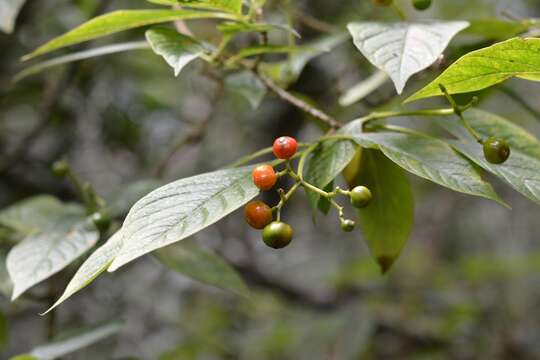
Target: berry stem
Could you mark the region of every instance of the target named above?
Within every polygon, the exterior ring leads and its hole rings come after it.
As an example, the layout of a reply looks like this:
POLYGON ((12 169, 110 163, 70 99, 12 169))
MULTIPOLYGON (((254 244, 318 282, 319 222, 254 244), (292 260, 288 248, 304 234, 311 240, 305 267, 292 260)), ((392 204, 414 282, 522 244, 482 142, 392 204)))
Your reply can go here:
POLYGON ((475 97, 471 102, 465 106, 459 106, 452 96, 449 93, 443 84, 439 84, 440 89, 443 93, 446 98, 451 105, 455 114, 459 117, 461 123, 464 127, 478 142, 482 144, 483 140, 480 134, 474 130, 467 120, 463 117, 463 111, 472 106, 478 101, 475 97))

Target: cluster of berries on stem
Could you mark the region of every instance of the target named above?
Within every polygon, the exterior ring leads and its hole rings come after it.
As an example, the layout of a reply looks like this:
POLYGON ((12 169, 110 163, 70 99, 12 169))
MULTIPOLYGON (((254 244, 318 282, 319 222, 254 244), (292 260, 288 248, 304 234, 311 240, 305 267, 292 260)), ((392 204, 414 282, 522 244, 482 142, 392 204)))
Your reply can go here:
POLYGON ((275 140, 272 150, 276 158, 283 161, 279 164, 284 164, 284 170, 276 171, 273 165, 265 164, 256 166, 252 172, 253 183, 262 191, 268 191, 274 188, 279 178, 283 176, 290 176, 294 181, 293 186, 287 191, 281 188, 276 189, 281 199, 273 208, 261 201, 253 201, 247 204, 244 209, 244 215, 247 222, 251 227, 262 231, 262 239, 267 246, 276 249, 284 248, 292 242, 294 231, 290 225, 281 221, 281 210, 300 186, 308 190, 316 193, 320 196, 325 198, 337 209, 342 231, 351 232, 356 226, 355 221, 345 218, 343 206, 339 205, 334 198, 338 195, 348 196, 352 206, 359 209, 368 206, 372 197, 372 193, 367 187, 359 186, 351 190, 342 190, 337 186, 333 192, 328 192, 305 181, 303 177, 303 169, 306 158, 318 145, 311 146, 301 154, 296 172, 292 167, 291 160, 297 155, 298 145, 297 141, 292 137, 284 136, 275 140))

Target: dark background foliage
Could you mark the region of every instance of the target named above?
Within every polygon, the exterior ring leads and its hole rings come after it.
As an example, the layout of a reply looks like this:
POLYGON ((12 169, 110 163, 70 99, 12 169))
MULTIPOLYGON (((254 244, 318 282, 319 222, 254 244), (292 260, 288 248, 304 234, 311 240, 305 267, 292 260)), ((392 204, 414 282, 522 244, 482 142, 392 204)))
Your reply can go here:
MULTIPOLYGON (((193 281, 164 267, 152 257, 144 257, 111 276, 105 276, 59 308, 54 319, 38 316, 48 305, 28 296, 10 304, 9 297, 0 295, 0 309, 8 318, 9 339, 1 358, 25 352, 46 340, 52 325, 56 334, 114 318, 126 321, 119 335, 65 358, 76 359, 142 358, 147 359, 421 359, 448 358, 531 359, 540 357, 539 307, 540 241, 536 227, 540 213, 537 206, 495 180, 497 191, 513 206, 511 211, 491 202, 458 194, 414 178, 417 205, 415 231, 401 258, 387 277, 380 275, 358 233, 343 234, 334 217, 319 217, 314 226, 305 196, 297 196, 283 214, 296 229, 295 243, 284 252, 269 251, 259 240, 257 232, 247 229, 239 212, 195 236, 196 241, 217 251, 237 267, 254 292, 251 302, 193 281)), ((160 58, 147 51, 119 54, 58 67, 15 84, 10 79, 21 67, 19 58, 43 42, 106 10, 150 6, 142 1, 29 1, 21 11, 14 34, 0 36, 0 207, 30 196, 47 192, 66 200, 77 200, 73 187, 49 174, 50 163, 62 157, 107 200, 114 200, 120 190, 144 178, 164 182, 218 168, 271 143, 277 135, 288 134, 307 141, 319 133, 317 122, 270 94, 256 111, 243 98, 214 82, 214 73, 200 64, 192 64, 176 79, 160 58)), ((390 83, 347 109, 337 105, 340 94, 374 71, 349 42, 310 63, 290 91, 301 93, 343 121, 399 102, 390 83)), ((364 0, 269 1, 269 17, 282 21, 290 11, 304 43, 322 34, 311 26, 314 18, 341 30, 349 20, 393 19, 395 15, 364 0)), ((516 80, 480 93, 481 105, 540 135, 539 85, 516 80)), ((538 0, 435 1, 434 9, 425 14, 414 13, 406 0, 401 3, 416 17, 463 19, 509 15, 520 18, 540 16, 538 0)), ((462 36, 451 44, 442 68, 467 50, 491 43, 483 38, 462 36)), ((203 38, 214 42, 218 35, 211 24, 200 22, 193 29, 203 38)), ((442 69, 435 67, 415 77, 409 89, 418 89, 442 69)), ((74 268, 52 280, 54 295, 62 291, 74 268)), ((115 35, 115 40, 139 40, 144 34, 138 30, 115 35)), ((33 292, 36 298, 48 292, 47 285, 39 285, 33 292)), ((10 243, 3 238, 1 261, 10 243)), ((0 285, 6 285, 5 273, 0 285)))

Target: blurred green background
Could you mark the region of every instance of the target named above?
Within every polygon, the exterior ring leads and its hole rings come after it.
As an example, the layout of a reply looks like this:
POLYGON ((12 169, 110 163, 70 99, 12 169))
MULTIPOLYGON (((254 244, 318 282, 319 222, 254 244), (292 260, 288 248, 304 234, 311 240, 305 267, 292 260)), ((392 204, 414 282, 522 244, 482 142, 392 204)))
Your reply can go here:
MULTIPOLYGON (((283 215, 296 229, 296 241, 284 252, 269 251, 259 240, 258 233, 247 228, 239 212, 195 236, 195 241, 210 247, 234 264, 252 264, 237 268, 253 290, 251 301, 198 283, 164 267, 152 257, 144 257, 112 275, 106 275, 59 308, 56 321, 61 332, 115 318, 125 321, 119 334, 64 359, 280 359, 309 360, 374 359, 540 359, 540 261, 539 208, 503 184, 491 179, 512 210, 488 201, 460 195, 413 177, 417 205, 415 230, 399 261, 388 275, 381 276, 358 232, 343 234, 335 217, 318 215, 315 225, 305 195, 296 196, 283 215)), ((49 174, 51 162, 65 155, 79 175, 91 182, 103 198, 114 201, 120 191, 141 180, 154 178, 161 158, 186 133, 209 118, 209 126, 202 139, 176 152, 155 184, 218 168, 269 144, 277 135, 288 134, 308 141, 321 133, 312 120, 270 94, 255 111, 246 99, 231 89, 218 90, 210 72, 200 63, 191 64, 177 79, 162 59, 144 50, 103 57, 56 68, 14 84, 11 77, 23 67, 18 59, 39 45, 90 18, 93 14, 114 9, 152 7, 144 1, 51 0, 26 2, 12 34, 0 34, 0 154, 7 154, 20 147, 22 154, 14 165, 0 169, 0 207, 39 193, 54 194, 66 200, 76 199, 73 188, 49 174), (54 92, 61 92, 53 104, 50 100, 54 92), (42 127, 43 114, 50 115, 42 127)), ((389 82, 361 101, 349 107, 340 107, 337 100, 351 87, 375 71, 348 40, 333 51, 311 61, 291 88, 344 121, 375 110, 393 107, 442 70, 436 66, 411 80, 403 97, 397 97, 389 82)), ((267 17, 276 22, 291 20, 302 36, 301 42, 308 42, 324 35, 309 26, 315 18, 344 32, 348 20, 396 20, 391 10, 374 8, 369 0, 268 0, 267 17)), ((539 0, 434 0, 434 7, 426 13, 415 12, 406 0, 400 2, 410 18, 462 19, 472 20, 491 17, 531 18, 540 16, 539 0)), ((38 315, 47 305, 28 297, 11 303, 8 295, 0 295, 0 309, 7 319, 8 338, 0 353, 1 359, 25 352, 46 341, 49 318, 38 315)), ((514 80, 480 94, 480 107, 505 117, 540 135, 540 92, 537 84, 514 80)), ((490 44, 494 39, 462 34, 452 42, 442 68, 465 51, 490 44)), ((202 38, 215 43, 219 36, 212 22, 195 22, 191 29, 202 38)), ((92 44, 144 39, 142 29, 97 41, 92 44)), ((70 276, 63 273, 56 282, 62 291, 70 276)), ((2 265, 0 283, 4 290, 10 287, 2 265)), ((3 263, 8 244, 2 236, 0 259, 3 263)), ((440 99, 421 102, 421 106, 444 105, 440 99)), ((431 130, 426 120, 413 123, 431 130)), ((272 41, 286 41, 278 31, 272 41)), ((34 291, 39 295, 47 289, 40 285, 34 291)))

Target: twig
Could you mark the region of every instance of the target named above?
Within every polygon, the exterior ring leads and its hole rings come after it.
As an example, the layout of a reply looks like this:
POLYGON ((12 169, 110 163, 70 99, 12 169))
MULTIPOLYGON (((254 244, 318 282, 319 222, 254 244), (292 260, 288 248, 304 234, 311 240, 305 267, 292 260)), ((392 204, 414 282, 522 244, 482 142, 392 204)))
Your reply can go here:
POLYGON ((320 20, 308 14, 298 11, 294 13, 295 18, 302 24, 314 30, 326 33, 334 33, 338 30, 336 27, 330 24, 320 20))
POLYGON ((348 303, 357 297, 362 292, 358 289, 351 289, 346 291, 336 292, 321 292, 317 293, 301 290, 294 286, 273 278, 262 272, 254 265, 243 263, 233 263, 231 262, 237 271, 238 271, 250 282, 256 286, 272 290, 279 294, 288 300, 298 304, 308 306, 316 310, 325 311, 330 311, 340 307, 348 303))
POLYGON ((186 146, 197 142, 201 140, 204 136, 206 132, 211 116, 210 115, 197 126, 191 130, 191 131, 180 138, 178 140, 165 155, 159 162, 152 172, 152 176, 157 177, 162 177, 163 174, 169 163, 176 153, 186 146))
POLYGON ((332 129, 337 129, 341 127, 341 125, 336 119, 319 109, 314 107, 302 100, 292 94, 285 89, 276 84, 273 80, 262 74, 256 70, 250 69, 254 74, 258 78, 272 91, 282 99, 288 102, 301 110, 306 113, 316 118, 324 123, 332 129))
MULTIPOLYGON (((31 146, 43 133, 48 127, 56 106, 65 93, 70 87, 75 78, 80 65, 79 63, 73 63, 68 65, 68 70, 64 72, 51 88, 46 94, 39 110, 40 117, 32 129, 22 138, 13 151, 4 157, 3 161, 0 162, 0 174, 5 173, 18 163, 25 158, 28 150, 31 146)), ((103 0, 91 16, 92 18, 104 12, 108 4, 108 0, 103 0)), ((88 44, 83 47, 88 47, 88 44)))

